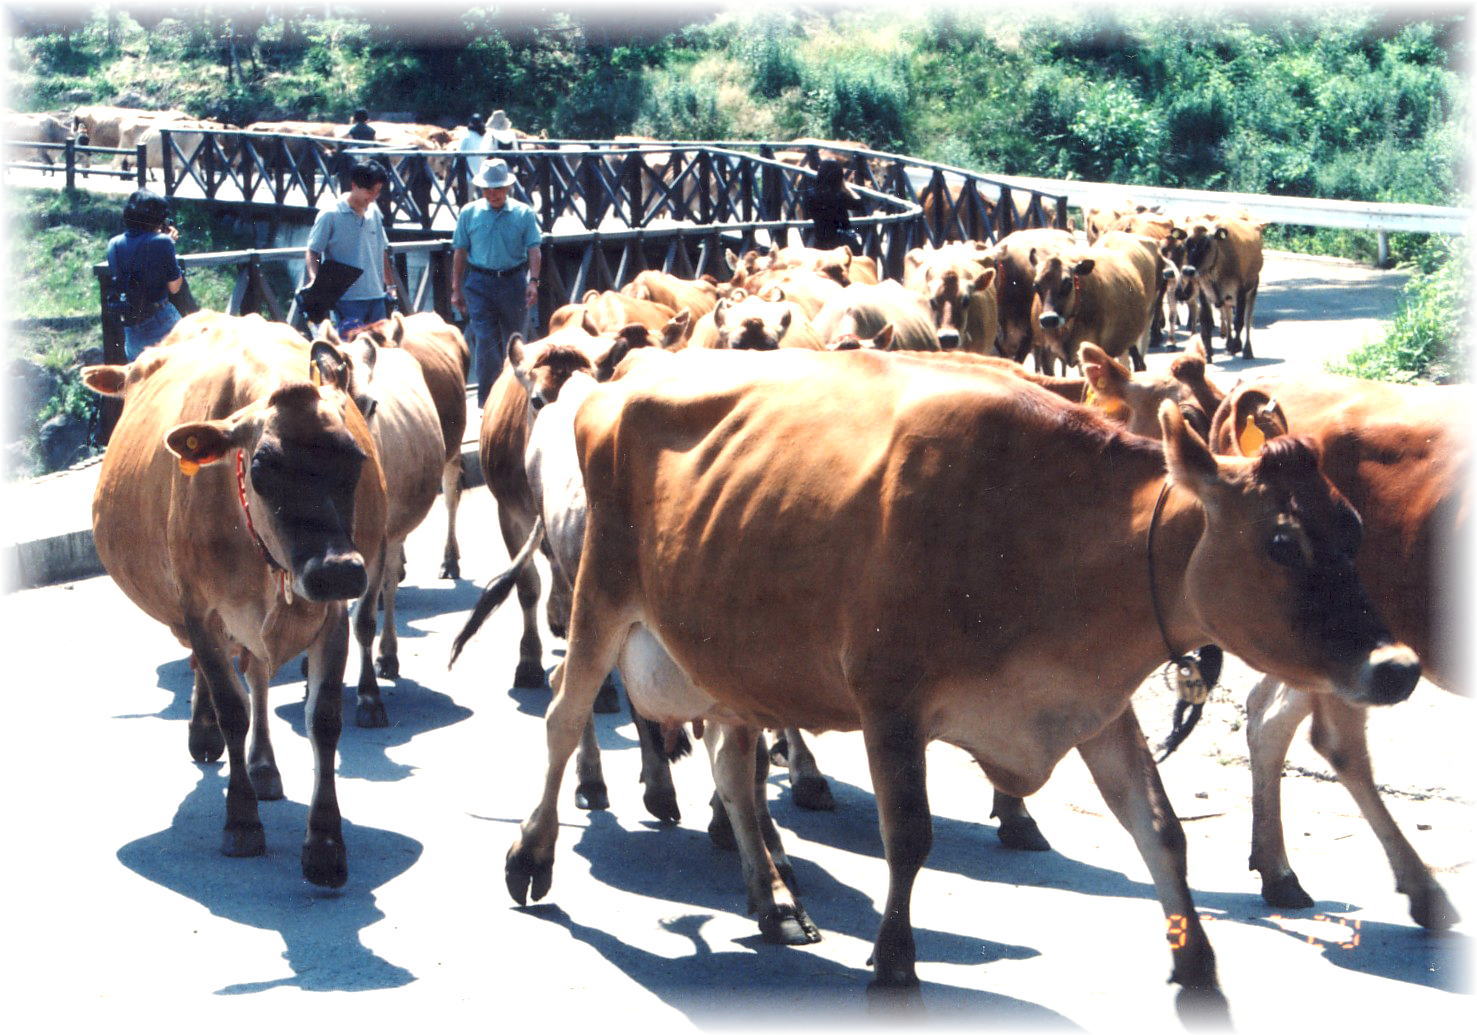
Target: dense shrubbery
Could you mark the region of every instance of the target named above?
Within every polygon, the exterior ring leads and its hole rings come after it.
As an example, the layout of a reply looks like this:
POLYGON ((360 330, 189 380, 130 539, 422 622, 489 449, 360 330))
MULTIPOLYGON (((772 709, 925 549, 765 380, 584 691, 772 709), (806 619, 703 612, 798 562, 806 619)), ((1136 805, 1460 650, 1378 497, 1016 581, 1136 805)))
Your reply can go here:
POLYGON ((1430 272, 1417 272, 1407 287, 1406 295, 1385 338, 1355 350, 1333 369, 1338 372, 1375 380, 1398 381, 1432 380, 1438 382, 1466 381, 1470 376, 1471 360, 1470 338, 1466 321, 1470 291, 1468 248, 1463 244, 1438 265, 1428 260, 1434 267, 1430 272))

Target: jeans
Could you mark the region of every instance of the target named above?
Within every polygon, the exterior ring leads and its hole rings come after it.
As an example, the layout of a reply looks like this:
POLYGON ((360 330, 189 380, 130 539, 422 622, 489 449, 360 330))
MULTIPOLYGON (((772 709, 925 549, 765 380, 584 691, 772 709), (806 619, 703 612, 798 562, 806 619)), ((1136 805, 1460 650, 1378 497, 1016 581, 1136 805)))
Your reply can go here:
POLYGON ((181 318, 178 311, 170 301, 166 300, 155 312, 136 325, 124 327, 125 355, 129 363, 136 360, 144 349, 157 343, 164 338, 181 318))
POLYGON ((340 336, 345 338, 357 328, 387 318, 388 314, 385 296, 356 300, 339 300, 333 307, 338 316, 337 329, 340 336))
POLYGON ((527 316, 526 290, 527 284, 526 273, 515 276, 498 277, 473 270, 468 272, 462 288, 468 311, 467 329, 473 360, 473 375, 477 383, 478 407, 483 405, 504 364, 507 340, 515 333, 524 333, 527 316))

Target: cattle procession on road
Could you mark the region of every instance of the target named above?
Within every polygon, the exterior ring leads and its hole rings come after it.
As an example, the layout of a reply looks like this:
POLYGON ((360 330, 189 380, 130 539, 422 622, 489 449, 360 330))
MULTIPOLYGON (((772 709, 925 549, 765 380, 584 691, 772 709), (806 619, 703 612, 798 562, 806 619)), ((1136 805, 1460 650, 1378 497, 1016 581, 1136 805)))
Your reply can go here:
MULTIPOLYGON (((1167 925, 1175 1010, 1186 1024, 1225 1024, 1237 1018, 1238 993, 1222 985, 1196 867, 1133 700, 1162 667, 1178 668, 1184 711, 1199 716, 1223 649, 1257 674, 1245 711, 1252 777, 1250 858, 1268 908, 1314 909, 1288 855, 1280 782, 1301 722, 1383 847, 1414 924, 1437 933, 1461 922, 1457 907, 1383 802, 1365 732, 1367 710, 1405 701, 1420 680, 1465 693, 1449 565, 1467 523, 1471 386, 1405 387, 1324 375, 1216 377, 1217 352, 1250 360, 1265 224, 1239 207, 1176 219, 1129 200, 1084 215, 1085 232, 1038 228, 908 250, 895 280, 877 255, 791 245, 726 254, 730 280, 646 270, 552 311, 543 337, 514 337, 481 411, 468 398, 471 351, 460 329, 433 313, 400 314, 350 332, 199 311, 131 364, 87 367, 86 387, 123 401, 92 502, 95 545, 109 576, 189 654, 188 753, 198 763, 226 762, 222 854, 246 859, 274 852, 259 804, 286 797, 271 738, 270 688, 301 671, 314 776, 299 870, 318 889, 353 888, 358 865, 381 869, 342 818, 335 777, 344 743, 397 726, 412 695, 384 692, 403 681, 396 603, 411 533, 446 502, 440 579, 463 581, 462 439, 470 419, 507 563, 466 574, 487 585, 440 656, 466 667, 482 639, 508 632, 497 609, 515 591, 522 614, 516 666, 477 677, 537 697, 546 713, 547 769, 494 771, 527 805, 502 861, 507 893, 521 908, 589 878, 559 844, 564 770, 576 755, 575 808, 594 814, 611 809, 597 716, 629 711, 645 809, 663 829, 680 824, 678 758, 704 749, 714 778, 708 838, 740 863, 711 873, 715 911, 754 914, 762 943, 809 947, 826 937, 829 917, 801 904, 816 869, 786 851, 771 805, 770 767, 786 769, 793 802, 819 815, 858 800, 827 780, 826 733, 860 731, 887 878, 878 888, 867 1002, 914 1018, 931 979, 914 930, 913 888, 934 844, 930 742, 959 748, 988 780, 1001 849, 1045 854, 1070 815, 1034 816, 1026 807, 1073 749, 1138 855, 1167 925), (353 729, 343 729, 344 687, 357 677, 353 729)), ((148 121, 95 110, 76 116, 93 140, 157 141, 148 121)), ((1152 998, 1156 975, 1142 973, 1123 996, 1152 998)), ((1116 952, 1117 932, 1087 930, 1098 952, 1116 952)), ((429 689, 435 671, 407 673, 429 689)))

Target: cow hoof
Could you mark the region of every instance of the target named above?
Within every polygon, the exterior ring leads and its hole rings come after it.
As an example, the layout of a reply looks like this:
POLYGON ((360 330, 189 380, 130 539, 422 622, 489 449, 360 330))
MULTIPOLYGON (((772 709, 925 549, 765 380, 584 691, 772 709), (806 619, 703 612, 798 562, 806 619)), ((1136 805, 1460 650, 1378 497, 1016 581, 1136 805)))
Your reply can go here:
POLYGON ((613 714, 621 711, 620 701, 615 685, 608 680, 602 684, 593 705, 593 712, 600 714, 613 714))
POLYGON ((439 577, 443 579, 454 580, 460 579, 461 575, 458 561, 448 561, 443 564, 440 572, 439 577))
POLYGON ((523 689, 545 689, 548 685, 545 672, 541 664, 523 659, 518 665, 514 677, 513 687, 523 689))
POLYGON ((190 726, 188 737, 189 752, 194 761, 202 763, 219 761, 225 749, 224 737, 219 727, 215 725, 190 726))
POLYGON ((1295 874, 1290 872, 1282 876, 1271 879, 1263 878, 1262 897, 1267 904, 1280 908, 1301 909, 1310 908, 1314 905, 1314 901, 1301 886, 1295 874))
POLYGON ((784 737, 777 737, 770 749, 769 756, 771 767, 783 769, 789 769, 788 748, 788 740, 784 737))
POLYGON ((1226 344, 1226 352, 1232 356, 1238 355, 1242 350, 1242 344, 1239 339, 1232 337, 1226 344))
POLYGON ((792 787, 792 795, 796 804, 803 809, 814 811, 831 811, 837 808, 826 778, 815 776, 801 778, 792 787))
POLYGON ((1227 1000, 1218 987, 1212 986, 1184 987, 1177 994, 1175 1003, 1177 1016, 1188 1030, 1230 1030, 1230 1016, 1227 1000))
POLYGON ((260 822, 250 824, 228 825, 223 832, 222 853, 229 857, 251 857, 264 855, 266 851, 264 828, 260 822))
POLYGON ((1410 895, 1411 901, 1410 914, 1417 924, 1426 929, 1433 930, 1446 930, 1460 921, 1461 917, 1459 912, 1449 900, 1443 889, 1433 883, 1423 894, 1410 895))
POLYGON ((389 725, 385 706, 381 700, 361 700, 356 704, 355 724, 361 728, 384 728, 389 725))
POLYGON ((376 673, 381 678, 392 680, 398 680, 399 676, 398 656, 382 656, 376 660, 376 673))
POLYGON ((716 813, 708 825, 708 834, 713 845, 722 851, 737 851, 737 845, 730 821, 725 813, 716 813))
POLYGON ((910 969, 908 974, 888 977, 879 974, 866 986, 866 998, 869 1011, 880 1012, 891 1012, 895 1011, 914 1012, 922 1007, 922 999, 918 979, 910 969))
POLYGON ((279 770, 273 763, 248 767, 248 778, 259 801, 276 801, 284 798, 284 792, 279 770))
POLYGON ((765 941, 772 944, 787 945, 815 944, 821 940, 820 932, 808 916, 798 902, 792 905, 786 903, 778 904, 759 918, 759 928, 765 941))
POLYGON ((1008 821, 1002 821, 997 832, 1001 845, 1007 849, 1021 851, 1050 851, 1050 845, 1041 833, 1034 819, 1027 818, 1008 821))
POLYGON ((674 790, 670 788, 650 788, 643 794, 643 802, 649 814, 664 824, 675 824, 680 822, 681 815, 674 790))
POLYGON ((310 840, 304 844, 301 860, 303 876, 312 884, 328 888, 340 888, 346 883, 348 875, 346 850, 341 840, 333 838, 310 840))
POLYGON ((552 879, 552 860, 541 862, 534 859, 531 853, 523 847, 521 841, 516 843, 510 848, 505 864, 505 881, 510 894, 520 906, 526 905, 530 891, 534 902, 542 899, 549 889, 552 879))
POLYGON ((609 809, 609 801, 607 789, 603 782, 581 782, 576 789, 574 798, 576 807, 582 810, 591 811, 601 811, 609 809))
POLYGON ((561 619, 557 619, 551 616, 548 618, 549 628, 552 635, 561 639, 567 639, 568 634, 567 623, 561 619))

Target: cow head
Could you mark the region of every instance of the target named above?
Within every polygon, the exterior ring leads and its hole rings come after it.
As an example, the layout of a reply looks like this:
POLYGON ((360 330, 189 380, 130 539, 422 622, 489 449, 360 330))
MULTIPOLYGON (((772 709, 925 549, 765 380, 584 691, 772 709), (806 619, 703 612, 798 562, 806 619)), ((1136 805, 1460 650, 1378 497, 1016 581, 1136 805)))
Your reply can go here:
POLYGON ((718 332, 717 348, 760 350, 772 350, 778 348, 790 325, 792 318, 791 304, 782 300, 771 300, 747 295, 735 301, 732 297, 720 300, 712 313, 718 332))
POLYGON ((860 337, 854 330, 844 331, 824 347, 829 351, 843 351, 865 349, 888 351, 893 349, 894 329, 892 323, 886 323, 870 338, 860 337))
POLYGON ((573 339, 589 337, 582 334, 553 336, 527 344, 520 335, 515 333, 508 342, 507 358, 515 376, 527 393, 531 418, 546 405, 556 400, 560 390, 575 371, 594 374, 594 365, 588 355, 573 339))
POLYGON ((980 270, 976 267, 957 264, 934 263, 927 268, 924 281, 924 293, 929 305, 940 346, 947 350, 960 348, 983 338, 988 332, 987 310, 996 306, 992 288, 996 270, 992 267, 980 270))
POLYGON ((1079 351, 1082 374, 1089 387, 1084 403, 1096 408, 1134 434, 1157 437, 1160 431, 1158 412, 1163 403, 1170 402, 1179 407, 1181 414, 1195 431, 1203 436, 1209 429, 1209 412, 1201 408, 1189 387, 1172 376, 1144 374, 1134 375, 1124 364, 1109 356, 1095 344, 1083 342, 1079 351))
POLYGON ((1082 280, 1091 275, 1095 265, 1095 259, 1071 255, 1050 255, 1039 262, 1034 248, 1029 259, 1034 270, 1032 310, 1036 321, 1067 363, 1075 365, 1077 361, 1074 349, 1070 355, 1063 343, 1065 326, 1078 312, 1082 290, 1082 280))
POLYGON ((326 319, 320 326, 311 344, 311 363, 321 381, 340 385, 351 397, 367 422, 372 418, 379 403, 371 386, 378 353, 373 335, 357 335, 347 344, 341 341, 330 323, 326 319))
POLYGON ((182 473, 193 474, 200 466, 217 463, 239 449, 240 491, 252 525, 270 559, 289 574, 294 591, 312 601, 346 600, 361 597, 367 585, 365 562, 354 540, 356 500, 365 465, 373 449, 367 428, 342 385, 325 376, 322 383, 290 382, 226 418, 178 425, 165 434, 164 444, 178 458, 182 473))
POLYGON ((1185 564, 1183 588, 1188 608, 1211 638, 1258 669, 1293 685, 1315 690, 1332 690, 1356 704, 1395 703, 1410 695, 1420 674, 1414 652, 1395 641, 1374 611, 1355 573, 1354 560, 1363 529, 1357 514, 1320 472, 1318 454, 1309 441, 1287 436, 1265 442, 1254 458, 1217 458, 1186 423, 1177 405, 1164 403, 1159 415, 1170 481, 1196 496, 1205 522, 1185 564))

